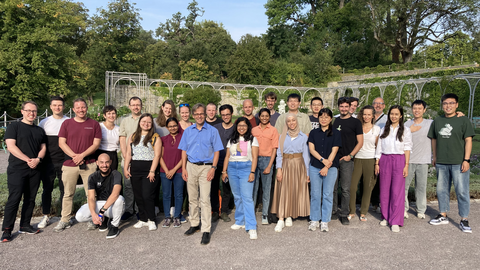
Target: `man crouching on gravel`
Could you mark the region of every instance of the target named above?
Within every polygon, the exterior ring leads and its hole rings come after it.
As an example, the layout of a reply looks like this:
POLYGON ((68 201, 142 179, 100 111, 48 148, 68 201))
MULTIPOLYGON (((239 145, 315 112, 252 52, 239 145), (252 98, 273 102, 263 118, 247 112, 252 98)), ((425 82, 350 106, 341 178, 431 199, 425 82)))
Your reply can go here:
POLYGON ((81 207, 76 214, 76 218, 78 222, 88 222, 88 230, 95 230, 98 226, 99 231, 104 231, 109 230, 106 238, 110 239, 114 238, 118 235, 119 231, 118 227, 122 216, 125 210, 124 198, 120 194, 122 187, 122 176, 120 172, 111 169, 111 158, 106 154, 101 154, 96 161, 99 170, 90 175, 88 181, 88 203, 81 207))

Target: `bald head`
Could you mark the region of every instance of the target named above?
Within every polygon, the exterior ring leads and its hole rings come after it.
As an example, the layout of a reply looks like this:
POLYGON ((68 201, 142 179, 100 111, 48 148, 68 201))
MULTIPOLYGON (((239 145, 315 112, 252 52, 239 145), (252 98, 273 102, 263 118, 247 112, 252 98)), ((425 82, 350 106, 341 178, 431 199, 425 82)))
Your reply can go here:
POLYGON ((251 114, 252 115, 254 107, 253 105, 253 101, 251 99, 247 99, 243 101, 243 109, 245 116, 246 116, 250 118, 251 114))
POLYGON ((110 173, 111 169, 110 167, 112 162, 111 163, 111 159, 109 155, 105 153, 103 153, 99 155, 97 160, 96 163, 98 167, 102 174, 102 175, 106 175, 110 173))

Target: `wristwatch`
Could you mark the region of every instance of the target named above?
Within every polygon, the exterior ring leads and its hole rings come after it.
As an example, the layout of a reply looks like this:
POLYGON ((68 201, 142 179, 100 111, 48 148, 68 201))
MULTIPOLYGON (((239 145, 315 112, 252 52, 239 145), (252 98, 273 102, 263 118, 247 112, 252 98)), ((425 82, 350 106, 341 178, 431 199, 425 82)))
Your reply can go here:
POLYGON ((39 162, 40 164, 43 160, 44 159, 40 157, 36 157, 39 159, 39 162))
POLYGON ((352 160, 354 157, 354 155, 350 155, 352 154, 349 155, 352 160))
POLYGON ((320 160, 320 162, 323 162, 324 158, 322 157, 320 160))
POLYGON ((215 169, 216 171, 217 167, 218 166, 212 166, 211 168, 215 169))
POLYGON ((470 163, 471 160, 469 159, 465 159, 462 161, 467 161, 465 162, 470 163))

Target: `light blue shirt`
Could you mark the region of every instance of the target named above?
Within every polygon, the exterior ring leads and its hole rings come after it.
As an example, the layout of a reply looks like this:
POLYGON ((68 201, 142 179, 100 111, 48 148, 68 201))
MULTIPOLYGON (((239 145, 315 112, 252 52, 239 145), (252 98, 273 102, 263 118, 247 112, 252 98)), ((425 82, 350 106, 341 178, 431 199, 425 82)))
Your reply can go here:
POLYGON ((197 129, 196 124, 191 125, 190 127, 186 128, 183 134, 178 148, 186 152, 189 161, 193 163, 201 162, 208 163, 213 163, 214 153, 224 149, 218 130, 205 122, 200 130, 197 129))
POLYGON ((298 136, 292 141, 291 137, 287 133, 283 148, 283 152, 281 154, 280 143, 283 139, 280 134, 279 142, 279 146, 277 149, 276 168, 282 168, 283 153, 289 154, 302 153, 303 158, 305 165, 307 176, 309 176, 309 171, 310 157, 309 150, 307 142, 309 137, 302 132, 299 132, 298 136))

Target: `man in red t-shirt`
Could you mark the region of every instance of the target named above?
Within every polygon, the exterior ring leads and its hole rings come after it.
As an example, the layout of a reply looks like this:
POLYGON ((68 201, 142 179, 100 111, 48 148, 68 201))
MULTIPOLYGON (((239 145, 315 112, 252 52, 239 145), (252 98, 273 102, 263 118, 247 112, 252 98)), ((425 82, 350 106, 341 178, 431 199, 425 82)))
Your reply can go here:
POLYGON ((65 193, 62 203, 62 215, 61 220, 54 229, 56 232, 60 232, 70 227, 69 221, 72 215, 73 205, 73 198, 76 188, 76 183, 80 174, 82 178, 86 195, 88 191, 88 178, 96 169, 95 157, 93 155, 99 147, 101 141, 102 135, 100 126, 98 122, 87 117, 87 112, 88 108, 86 102, 83 98, 77 98, 74 102, 73 110, 76 117, 64 121, 61 127, 58 135, 59 139, 59 146, 65 154, 65 160, 62 167, 62 180, 64 184, 65 193))
POLYGON ((243 101, 243 107, 244 117, 246 117, 250 122, 252 126, 252 128, 257 126, 259 122, 258 118, 254 116, 253 111, 254 111, 254 107, 253 102, 251 99, 247 99, 243 101))

